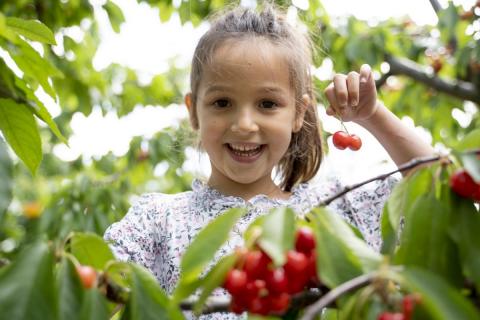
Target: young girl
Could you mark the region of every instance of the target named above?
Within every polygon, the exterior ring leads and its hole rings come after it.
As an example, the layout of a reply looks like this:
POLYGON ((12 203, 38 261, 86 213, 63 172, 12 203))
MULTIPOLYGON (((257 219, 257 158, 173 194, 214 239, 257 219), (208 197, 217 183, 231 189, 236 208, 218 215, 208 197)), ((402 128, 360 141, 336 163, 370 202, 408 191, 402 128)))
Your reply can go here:
MULTIPOLYGON (((300 215, 307 213, 323 199, 341 190, 342 186, 337 182, 326 181, 314 187, 306 183, 315 176, 322 160, 321 132, 317 115, 310 68, 312 63, 310 42, 307 37, 289 25, 283 15, 269 5, 260 12, 239 8, 227 12, 213 22, 211 28, 200 40, 194 54, 191 76, 191 91, 185 99, 193 129, 198 131, 201 143, 211 162, 211 175, 206 183, 194 180, 191 191, 175 194, 145 194, 137 201, 121 221, 110 226, 105 235, 118 259, 134 261, 150 269, 166 292, 171 293, 179 278, 179 265, 183 253, 199 231, 224 211, 233 207, 247 207, 248 211, 234 228, 230 240, 220 251, 216 259, 242 244, 242 233, 255 218, 278 206, 290 206, 300 215), (280 175, 280 184, 275 183, 271 173, 274 168, 280 175)), ((330 104, 326 113, 340 117, 345 121, 354 121, 367 129, 380 141, 398 166, 415 157, 433 154, 431 147, 424 143, 393 114, 377 100, 375 83, 369 66, 365 65, 358 72, 351 72, 347 75, 337 74, 325 93, 330 104)), ((389 181, 378 183, 373 192, 357 189, 328 206, 358 228, 373 247, 379 247, 379 214, 393 184, 389 181)), ((234 319, 236 315, 223 313, 204 316, 209 319, 234 319)))

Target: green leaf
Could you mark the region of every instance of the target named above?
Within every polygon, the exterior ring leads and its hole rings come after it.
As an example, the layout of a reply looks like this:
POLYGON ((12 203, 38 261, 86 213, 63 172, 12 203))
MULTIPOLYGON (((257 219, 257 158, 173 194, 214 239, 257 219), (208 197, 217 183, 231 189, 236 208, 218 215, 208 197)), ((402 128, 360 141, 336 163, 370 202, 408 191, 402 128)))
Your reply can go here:
POLYGON ((110 261, 115 259, 108 245, 101 237, 96 234, 90 233, 74 233, 70 239, 70 249, 72 253, 78 260, 82 265, 88 265, 93 267, 97 269, 103 269, 106 263, 110 261))
POLYGON ((57 274, 57 288, 59 295, 59 320, 75 320, 79 318, 80 310, 81 310, 84 291, 78 275, 74 265, 70 259, 64 257, 61 262, 57 274))
POLYGON ((410 208, 417 197, 429 191, 431 186, 432 176, 431 171, 428 167, 415 172, 412 176, 408 176, 400 181, 393 189, 392 192, 385 205, 388 209, 388 215, 390 224, 396 232, 398 231, 401 219, 410 208))
POLYGON ((0 98, 0 128, 6 140, 17 155, 25 164, 33 175, 35 173, 42 159, 41 141, 37 126, 32 113, 26 105, 18 104, 12 100, 0 98))
POLYGON ((463 153, 459 155, 464 167, 472 178, 477 184, 480 184, 480 158, 479 160, 480 155, 479 155, 472 153, 463 153))
POLYGON ((274 209, 265 216, 262 221, 262 232, 258 240, 260 246, 272 259, 276 266, 282 266, 286 261, 286 252, 292 248, 293 246, 295 231, 295 214, 292 209, 283 207, 274 209))
POLYGON ((0 181, 3 181, 0 184, 0 226, 2 223, 3 217, 8 208, 12 198, 13 176, 13 164, 8 154, 6 145, 4 141, 0 137, 0 181))
POLYGON ((120 26, 124 21, 125 23, 125 18, 121 9, 116 4, 109 0, 104 6, 104 8, 106 11, 109 17, 110 22, 113 29, 116 33, 120 33, 120 26))
POLYGON ((236 255, 234 254, 233 254, 222 257, 220 260, 205 277, 202 283, 201 289, 202 289, 200 296, 195 304, 193 309, 196 314, 200 314, 205 302, 210 295, 214 290, 222 285, 228 272, 235 265, 236 259, 236 255))
POLYGON ((131 280, 132 280, 130 297, 127 303, 123 314, 120 320, 163 320, 161 319, 170 320, 184 319, 183 315, 178 307, 174 306, 160 287, 155 277, 139 265, 131 264, 132 271, 131 280))
POLYGON ((18 34, 23 36, 28 39, 54 45, 56 45, 56 43, 53 32, 49 28, 39 21, 35 20, 26 20, 18 18, 12 17, 6 17, 6 24, 10 29, 18 34))
POLYGON ((28 99, 33 101, 36 103, 31 105, 34 111, 36 116, 45 122, 50 128, 57 138, 61 140, 64 144, 68 145, 66 138, 62 134, 58 128, 57 125, 52 118, 49 112, 42 102, 41 102, 30 88, 26 84, 22 79, 16 78, 15 81, 15 85, 23 91, 26 95, 28 99))
POLYGON ((178 295, 182 292, 182 295, 186 293, 182 287, 198 281, 198 278, 203 270, 214 257, 216 252, 228 239, 230 231, 237 221, 244 213, 246 209, 238 208, 234 208, 227 211, 219 216, 200 231, 183 255, 181 263, 181 277, 174 294, 176 302, 186 297, 178 295))
POLYGON ((390 214, 389 213, 388 206, 384 206, 383 211, 381 218, 381 227, 382 241, 381 254, 392 254, 395 249, 397 241, 397 236, 396 232, 391 224, 390 214))
POLYGON ((19 49, 15 50, 11 48, 7 48, 12 58, 20 69, 24 72, 24 77, 31 85, 33 81, 38 81, 47 94, 49 94, 55 101, 56 97, 56 94, 49 81, 49 77, 63 77, 63 74, 55 66, 50 63, 50 61, 41 57, 38 52, 33 49, 29 44, 22 40, 20 43, 19 49))
POLYGON ((54 262, 52 253, 46 243, 38 242, 23 249, 12 263, 0 270, 0 315, 2 319, 29 320, 54 320, 58 318, 57 305, 57 298, 55 293, 53 269, 54 262))
POLYGON ((109 320, 109 312, 106 298, 96 288, 88 290, 84 293, 81 310, 80 309, 79 320, 109 320))
POLYGON ((20 40, 16 33, 12 31, 12 29, 7 26, 7 19, 0 11, 0 36, 1 36, 13 43, 16 43, 20 40))
POLYGON ((424 306, 432 317, 429 319, 440 320, 449 320, 453 319, 474 320, 480 318, 480 313, 475 309, 473 305, 452 287, 442 278, 430 272, 417 268, 411 267, 402 272, 400 281, 409 291, 419 293, 421 296, 422 306, 424 306))
POLYGON ((368 244, 358 237, 348 225, 338 214, 332 213, 325 208, 317 208, 312 211, 312 217, 314 225, 314 230, 316 238, 317 264, 320 277, 325 284, 330 287, 335 287, 342 283, 362 274, 376 269, 380 263, 381 259, 381 255, 374 251, 368 244))
POLYGON ((480 215, 471 201, 464 199, 457 198, 457 200, 452 206, 452 218, 449 224, 448 229, 449 233, 457 245, 463 271, 466 277, 475 283, 477 290, 480 290, 480 215))
POLYGON ((458 256, 453 242, 448 235, 447 229, 449 225, 449 215, 447 209, 443 203, 436 199, 432 193, 428 195, 423 195, 418 198, 406 215, 404 228, 401 237, 400 246, 394 258, 395 263, 411 266, 417 266, 425 268, 445 277, 453 284, 459 282, 460 269, 457 262, 458 256))
POLYGON ((464 138, 460 140, 454 149, 458 151, 465 151, 467 150, 480 148, 480 129, 475 129, 467 134, 464 138))

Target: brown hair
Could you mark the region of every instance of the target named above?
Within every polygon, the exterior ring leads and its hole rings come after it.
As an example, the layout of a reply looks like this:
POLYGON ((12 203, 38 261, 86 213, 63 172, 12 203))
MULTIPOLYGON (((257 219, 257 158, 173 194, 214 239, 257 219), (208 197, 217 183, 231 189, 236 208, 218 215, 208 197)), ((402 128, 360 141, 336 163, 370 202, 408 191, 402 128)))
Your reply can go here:
MULTIPOLYGON (((205 66, 209 66, 213 52, 226 41, 232 39, 241 39, 249 37, 261 37, 276 45, 284 47, 290 54, 288 58, 289 71, 291 84, 294 89, 297 103, 297 115, 300 107, 302 94, 307 94, 312 102, 306 109, 303 125, 300 131, 292 133, 292 138, 286 153, 279 163, 278 168, 281 175, 280 187, 286 191, 291 191, 292 187, 299 183, 306 182, 313 178, 318 170, 322 159, 323 153, 320 124, 316 111, 316 102, 313 90, 312 77, 310 70, 312 61, 312 46, 309 38, 305 35, 291 26, 286 20, 285 15, 268 2, 260 12, 250 9, 238 7, 225 12, 213 20, 211 27, 201 38, 195 50, 192 62, 192 67, 190 79, 191 87, 191 102, 194 115, 196 111, 197 93, 203 70, 205 66)), ((194 127, 198 126, 197 118, 193 120, 194 127)))

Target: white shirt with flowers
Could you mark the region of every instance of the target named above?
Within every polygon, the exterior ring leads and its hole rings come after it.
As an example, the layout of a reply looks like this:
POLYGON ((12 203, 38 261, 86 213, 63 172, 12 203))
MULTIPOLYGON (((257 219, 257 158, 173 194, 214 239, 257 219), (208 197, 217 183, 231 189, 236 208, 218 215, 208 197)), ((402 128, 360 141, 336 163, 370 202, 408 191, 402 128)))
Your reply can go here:
MULTIPOLYGON (((229 241, 221 248, 212 262, 211 266, 223 255, 242 245, 243 241, 241 236, 250 223, 273 208, 281 206, 291 207, 297 214, 302 215, 308 212, 322 200, 342 190, 344 186, 336 179, 319 185, 301 184, 293 188, 291 197, 285 200, 271 199, 264 195, 258 195, 247 201, 239 197, 224 195, 199 180, 193 180, 192 190, 176 194, 149 193, 139 197, 122 220, 111 225, 106 231, 104 237, 109 243, 117 259, 124 261, 133 261, 149 269, 158 280, 159 284, 168 294, 172 293, 179 278, 181 257, 198 232, 223 212, 234 207, 248 207, 248 213, 242 216, 232 231, 229 241)), ((331 203, 329 209, 341 215, 344 219, 358 228, 369 245, 378 250, 381 243, 379 221, 383 206, 396 180, 390 177, 386 180, 374 182, 352 191, 331 203)), ((202 319, 240 319, 237 315, 226 313, 214 313, 199 317, 202 319)), ((214 295, 226 295, 225 291, 221 289, 214 292, 214 295)), ((184 313, 188 319, 194 319, 190 312, 184 313)))

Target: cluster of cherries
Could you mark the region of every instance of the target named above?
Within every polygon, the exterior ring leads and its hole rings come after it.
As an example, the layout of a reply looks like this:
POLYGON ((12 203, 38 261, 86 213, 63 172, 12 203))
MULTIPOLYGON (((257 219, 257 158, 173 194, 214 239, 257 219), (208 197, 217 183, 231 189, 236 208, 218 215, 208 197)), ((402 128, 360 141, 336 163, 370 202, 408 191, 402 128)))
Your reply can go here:
POLYGON ((235 266, 227 274, 223 286, 232 296, 230 308, 233 313, 240 314, 246 311, 260 315, 283 315, 288 309, 290 304, 291 296, 302 291, 307 287, 318 287, 320 283, 316 270, 315 240, 312 230, 307 227, 302 227, 296 232, 295 249, 287 252, 286 263, 279 267, 274 267, 271 258, 259 248, 250 249, 242 248, 237 251, 237 260, 235 266))
POLYGON ((421 299, 418 294, 410 294, 403 297, 402 302, 402 312, 383 312, 378 316, 377 320, 411 320, 412 316, 413 316, 414 308, 416 304, 420 303, 421 299))
POLYGON ((360 149, 362 145, 362 141, 359 136, 342 131, 338 131, 333 134, 332 140, 333 138, 333 143, 335 147, 341 150, 348 148, 352 150, 356 151, 360 149))
POLYGON ((480 185, 475 182, 466 170, 460 169, 450 176, 450 185, 452 190, 460 196, 472 199, 475 201, 480 201, 480 185))

